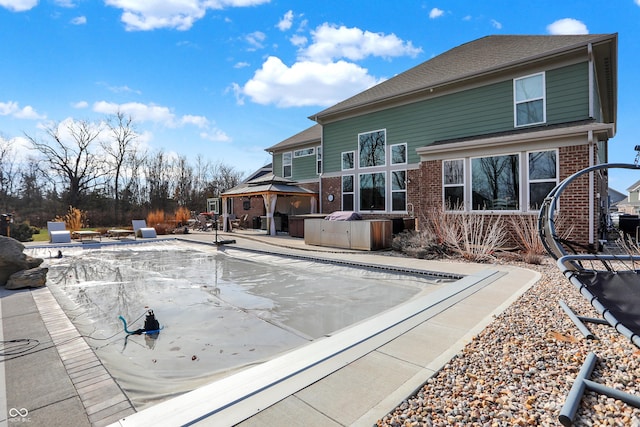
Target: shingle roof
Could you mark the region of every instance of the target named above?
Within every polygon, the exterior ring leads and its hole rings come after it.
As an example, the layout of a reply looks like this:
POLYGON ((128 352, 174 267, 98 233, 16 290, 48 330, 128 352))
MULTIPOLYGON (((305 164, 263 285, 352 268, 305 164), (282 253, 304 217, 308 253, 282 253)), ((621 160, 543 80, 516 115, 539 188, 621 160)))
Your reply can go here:
POLYGON ((307 143, 319 143, 321 139, 322 132, 322 128, 320 124, 316 124, 298 133, 264 150, 270 152, 276 150, 280 150, 289 147, 301 145, 307 143))
POLYGON ((452 49, 375 86, 318 113, 309 118, 316 120, 333 114, 347 111, 392 98, 407 95, 450 83, 486 74, 503 69, 516 66, 541 58, 587 46, 587 44, 605 40, 615 35, 594 34, 592 35, 563 35, 559 36, 505 35, 489 36, 466 43, 452 49))

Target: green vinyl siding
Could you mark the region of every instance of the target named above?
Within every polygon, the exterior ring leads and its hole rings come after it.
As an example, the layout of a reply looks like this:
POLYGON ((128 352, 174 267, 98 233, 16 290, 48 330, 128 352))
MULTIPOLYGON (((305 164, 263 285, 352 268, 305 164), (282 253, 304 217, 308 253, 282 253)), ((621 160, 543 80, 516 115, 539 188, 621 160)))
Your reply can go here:
MULTIPOLYGON (((485 135, 514 129, 514 112, 513 79, 492 84, 388 109, 323 125, 323 149, 324 171, 328 173, 341 171, 341 152, 357 151, 357 134, 386 128, 387 145, 407 143, 408 163, 415 164, 420 161, 415 149, 439 141, 485 135)), ((556 69, 546 72, 546 95, 547 121, 544 125, 588 119, 588 63, 584 62, 556 69)))
POLYGON ((357 134, 379 129, 386 129, 387 145, 407 143, 408 163, 415 164, 420 161, 415 148, 431 144, 435 141, 496 132, 513 127, 512 81, 507 81, 470 90, 381 111, 324 125, 323 129, 324 139, 323 155, 325 164, 325 172, 335 172, 340 170, 341 152, 357 150, 357 134))
MULTIPOLYGON (((293 156, 293 151, 303 148, 308 148, 306 147, 298 147, 287 149, 286 152, 292 152, 292 175, 289 179, 295 181, 302 180, 317 179, 318 177, 316 170, 316 160, 315 147, 320 146, 317 144, 312 146, 314 149, 314 154, 306 156, 298 157, 293 156)), ((274 153, 272 160, 273 166, 273 173, 278 176, 283 176, 282 165, 283 167, 282 158, 282 154, 285 151, 274 153)))
POLYGON ((555 124, 587 119, 589 118, 589 87, 588 66, 587 62, 577 64, 556 69, 546 72, 546 79, 547 103, 547 124, 555 124))

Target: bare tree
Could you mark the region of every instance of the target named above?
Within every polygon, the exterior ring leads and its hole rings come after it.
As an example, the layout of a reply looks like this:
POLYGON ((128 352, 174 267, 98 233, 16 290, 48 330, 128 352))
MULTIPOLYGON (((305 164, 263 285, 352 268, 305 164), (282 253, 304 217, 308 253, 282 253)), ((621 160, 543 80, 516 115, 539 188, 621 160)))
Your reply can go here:
POLYGON ((33 136, 24 133, 34 149, 41 153, 53 172, 61 178, 67 190, 67 204, 76 207, 81 207, 84 198, 96 185, 100 177, 105 175, 99 159, 92 150, 94 141, 100 134, 100 128, 86 121, 75 121, 71 120, 63 127, 57 124, 49 126, 45 131, 51 141, 41 142, 33 136))
POLYGON ((115 114, 107 119, 107 125, 111 139, 110 141, 103 141, 101 145, 107 156, 107 162, 110 167, 110 171, 113 175, 114 189, 114 217, 116 224, 119 224, 120 208, 120 184, 124 166, 127 159, 134 150, 133 144, 138 135, 133 126, 133 120, 131 116, 127 116, 119 110, 115 114))
POLYGON ((14 180, 17 174, 15 162, 15 151, 12 141, 0 135, 0 204, 2 209, 6 212, 10 210, 10 200, 14 195, 14 180))

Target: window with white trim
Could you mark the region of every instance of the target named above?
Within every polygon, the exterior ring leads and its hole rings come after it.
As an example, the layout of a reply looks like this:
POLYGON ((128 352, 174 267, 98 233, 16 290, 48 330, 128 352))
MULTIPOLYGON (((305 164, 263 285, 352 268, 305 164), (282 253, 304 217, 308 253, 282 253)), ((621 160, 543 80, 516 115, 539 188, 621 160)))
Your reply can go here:
POLYGON ((316 172, 319 176, 322 172, 322 151, 321 146, 318 146, 316 150, 316 172))
POLYGON ((282 176, 286 178, 290 178, 292 175, 292 152, 286 152, 282 154, 282 176))
POLYGON ((361 168, 373 167, 386 165, 386 130, 379 130, 371 132, 358 134, 358 147, 359 161, 358 166, 361 168))
POLYGON ((543 151, 529 152, 528 156, 529 210, 539 210, 543 203, 545 198, 558 183, 558 173, 557 150, 551 150, 549 151, 543 151))
POLYGON ((341 157, 342 159, 342 170, 353 170, 355 167, 355 162, 354 158, 355 154, 355 151, 350 151, 348 152, 343 152, 341 157))
POLYGON ((443 176, 443 182, 444 204, 446 210, 464 210, 464 191, 465 187, 464 174, 464 159, 455 159, 453 160, 445 160, 442 162, 443 176))
POLYGON ((392 171, 391 174, 391 211, 406 211, 407 195, 406 184, 406 180, 407 174, 406 170, 400 170, 396 171, 392 171))
POLYGON ((507 210, 511 211, 520 209, 520 154, 507 154, 487 157, 471 158, 471 178, 472 210, 477 211, 490 210, 488 211, 507 210))
POLYGON ((540 73, 529 76, 514 79, 514 122, 516 127, 542 123, 546 122, 545 77, 545 73, 540 73))
POLYGON ((400 164, 407 164, 407 146, 406 142, 401 144, 390 145, 391 153, 391 165, 400 164))
POLYGON ((386 208, 386 175, 383 171, 376 173, 365 173, 359 175, 359 189, 360 211, 384 211, 386 208))
POLYGON ((342 210, 347 211, 354 211, 354 175, 343 175, 342 178, 342 210))
POLYGON ((294 158, 314 155, 315 151, 314 147, 310 147, 312 148, 308 148, 296 150, 293 153, 294 158))

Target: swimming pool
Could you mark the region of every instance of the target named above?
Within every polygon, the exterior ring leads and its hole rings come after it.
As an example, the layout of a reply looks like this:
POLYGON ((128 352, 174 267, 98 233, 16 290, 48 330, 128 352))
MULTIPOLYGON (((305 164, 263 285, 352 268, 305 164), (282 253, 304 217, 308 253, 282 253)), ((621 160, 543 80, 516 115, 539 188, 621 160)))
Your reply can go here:
POLYGON ((138 410, 175 395, 180 394, 349 326, 438 287, 431 278, 383 272, 271 255, 230 250, 222 253, 201 245, 170 242, 158 242, 150 244, 121 245, 97 249, 67 248, 62 259, 49 258, 45 249, 34 249, 31 255, 45 258, 49 271, 47 285, 69 317, 107 368, 138 410), (142 327, 147 309, 153 309, 163 328, 157 338, 125 334, 119 316, 127 319, 130 331, 142 327))

